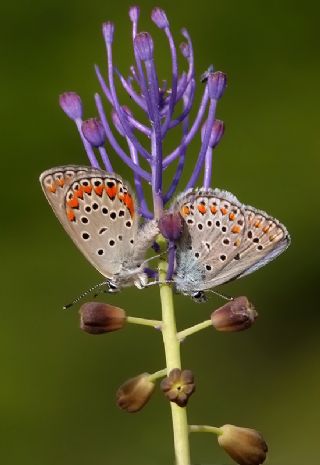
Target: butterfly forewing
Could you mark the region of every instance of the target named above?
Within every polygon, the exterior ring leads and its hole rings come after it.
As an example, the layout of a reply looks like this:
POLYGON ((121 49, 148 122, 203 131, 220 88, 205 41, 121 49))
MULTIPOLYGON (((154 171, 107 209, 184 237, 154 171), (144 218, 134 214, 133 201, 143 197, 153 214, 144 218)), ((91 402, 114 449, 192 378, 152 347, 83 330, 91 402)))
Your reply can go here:
POLYGON ((45 172, 41 177, 41 182, 47 198, 59 220, 76 245, 97 270, 109 279, 119 272, 123 263, 133 252, 138 229, 138 217, 135 211, 135 200, 130 189, 119 176, 92 168, 86 167, 63 167, 45 172))

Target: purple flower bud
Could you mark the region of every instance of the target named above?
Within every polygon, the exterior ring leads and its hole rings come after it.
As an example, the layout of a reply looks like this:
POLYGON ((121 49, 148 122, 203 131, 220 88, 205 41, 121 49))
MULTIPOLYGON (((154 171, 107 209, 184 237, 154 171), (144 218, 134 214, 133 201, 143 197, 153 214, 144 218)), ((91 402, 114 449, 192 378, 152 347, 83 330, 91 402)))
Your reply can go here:
POLYGON ((223 72, 217 71, 218 72, 210 73, 208 76, 208 88, 210 100, 211 99, 219 100, 222 96, 226 87, 227 81, 227 76, 223 72))
POLYGON ((161 233, 164 237, 170 241, 175 241, 180 238, 182 233, 183 223, 182 219, 179 213, 167 213, 162 216, 159 221, 158 226, 161 233))
MULTIPOLYGON (((212 148, 216 147, 224 134, 225 126, 224 127, 224 122, 220 120, 215 120, 213 125, 211 134, 209 142, 209 146, 212 148)), ((206 127, 206 123, 202 126, 201 133, 201 137, 203 141, 203 139, 206 127)))
POLYGON ((245 296, 241 296, 234 299, 223 306, 219 308, 212 313, 211 318, 212 324, 216 330, 226 332, 233 332, 242 331, 251 327, 258 315, 253 306, 248 300, 245 296))
POLYGON ((107 43, 112 44, 114 35, 114 25, 112 22, 108 21, 108 22, 103 23, 102 28, 103 35, 107 43))
POLYGON ((147 32, 142 32, 138 34, 137 34, 134 40, 134 47, 137 54, 140 60, 145 61, 151 60, 153 57, 153 49, 154 51, 153 41, 149 33, 147 32))
POLYGON ((137 6, 131 6, 129 10, 129 16, 131 21, 133 22, 137 22, 139 18, 140 14, 140 8, 137 6))
POLYGON ((182 42, 179 47, 182 54, 185 58, 189 58, 190 56, 190 48, 188 43, 184 42, 182 42))
POLYGON ((99 119, 94 118, 90 118, 92 119, 85 120, 82 124, 81 128, 84 136, 91 145, 95 147, 99 147, 104 145, 106 138, 106 136, 104 128, 102 124, 99 119))
POLYGON ((66 113, 68 117, 74 120, 78 119, 82 117, 82 102, 80 96, 74 92, 66 92, 62 94, 61 94, 59 98, 59 102, 60 106, 65 113, 66 113))
POLYGON ((123 309, 108 304, 96 302, 88 302, 81 306, 79 313, 81 317, 80 322, 80 328, 84 331, 90 334, 101 334, 118 330, 124 326, 126 321, 126 315, 123 309))
POLYGON ((157 7, 152 10, 151 17, 153 21, 157 26, 158 28, 163 29, 167 28, 169 25, 169 23, 166 15, 164 11, 160 8, 157 7))
POLYGON ((224 122, 220 120, 215 120, 212 130, 211 136, 210 138, 209 145, 213 148, 218 145, 220 141, 224 134, 225 128, 224 122))

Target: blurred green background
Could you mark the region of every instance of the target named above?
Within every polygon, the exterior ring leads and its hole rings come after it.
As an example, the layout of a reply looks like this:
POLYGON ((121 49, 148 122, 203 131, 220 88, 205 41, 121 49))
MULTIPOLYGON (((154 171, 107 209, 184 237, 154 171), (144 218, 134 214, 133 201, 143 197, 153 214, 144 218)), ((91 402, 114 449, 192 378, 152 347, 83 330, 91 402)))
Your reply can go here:
MULTIPOLYGON (((0 386, 1 462, 7 465, 168 465, 173 463, 171 428, 169 407, 159 391, 146 408, 137 415, 126 415, 115 406, 115 390, 124 380, 144 371, 154 371, 163 367, 164 359, 160 335, 147 328, 131 326, 122 331, 100 337, 92 337, 79 331, 77 307, 68 312, 61 311, 62 305, 101 278, 75 248, 54 217, 41 192, 37 177, 43 169, 59 164, 86 163, 86 158, 74 126, 56 104, 60 92, 73 89, 82 95, 87 118, 95 114, 92 97, 98 86, 93 70, 93 63, 104 65, 105 55, 100 29, 102 21, 110 19, 116 22, 116 62, 125 73, 132 61, 127 1, 38 1, 2 2, 0 35, 1 59, 1 113, 3 193, 1 282, 3 286, 0 330, 1 380, 0 386)), ((217 186, 231 190, 244 202, 266 210, 286 224, 292 236, 292 246, 284 255, 258 272, 223 288, 228 295, 247 295, 255 304, 261 316, 251 331, 237 334, 218 334, 207 330, 190 338, 183 346, 183 364, 195 372, 198 389, 189 405, 189 422, 220 425, 226 422, 261 430, 271 449, 266 463, 272 465, 317 465, 320 417, 319 400, 320 379, 319 306, 317 273, 319 261, 318 231, 320 227, 318 194, 319 150, 319 7, 316 1, 178 1, 142 1, 142 26, 154 34, 160 76, 168 70, 166 42, 148 18, 152 7, 158 5, 166 8, 176 39, 180 41, 180 28, 186 26, 192 34, 198 77, 211 63, 228 74, 229 86, 218 108, 218 117, 226 122, 226 134, 215 155, 214 181, 217 186)), ((143 290, 129 289, 107 300, 126 309, 130 315, 160 318, 158 289, 143 290)), ((191 438, 193 464, 232 464, 210 435, 197 435, 191 438)), ((202 320, 223 302, 214 296, 207 304, 197 305, 187 298, 177 295, 176 304, 179 329, 202 320)), ((189 153, 189 173, 200 142, 196 141, 189 153)), ((119 162, 117 169, 126 178, 126 171, 119 162)))

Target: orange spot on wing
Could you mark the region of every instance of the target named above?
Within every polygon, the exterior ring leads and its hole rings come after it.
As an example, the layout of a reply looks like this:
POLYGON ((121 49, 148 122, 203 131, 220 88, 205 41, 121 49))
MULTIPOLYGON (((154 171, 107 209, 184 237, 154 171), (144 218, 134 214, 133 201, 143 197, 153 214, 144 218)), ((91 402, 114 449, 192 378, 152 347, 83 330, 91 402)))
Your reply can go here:
POLYGON ((211 213, 214 214, 217 212, 217 207, 215 205, 211 205, 210 208, 211 213))
POLYGON ((261 230, 265 233, 267 233, 269 231, 270 227, 269 225, 267 226, 266 226, 261 230))
POLYGON ((240 226, 236 225, 234 225, 233 227, 232 225, 231 232, 234 233, 240 233, 241 229, 240 226))
POLYGON ((69 200, 67 201, 67 205, 71 208, 78 208, 79 206, 79 202, 77 197, 75 196, 74 196, 69 200))
POLYGON ((261 224, 261 220, 257 220, 254 224, 254 227, 259 228, 261 224))
POLYGON ((48 187, 48 189, 51 193, 55 193, 57 189, 56 185, 57 184, 53 183, 48 187))
POLYGON ((92 186, 90 185, 86 186, 82 186, 82 189, 84 193, 90 194, 92 191, 92 186))
POLYGON ((100 186, 94 186, 94 190, 97 195, 101 197, 104 189, 104 186, 102 185, 98 185, 100 186))
POLYGON ((229 215, 229 220, 232 221, 235 219, 235 215, 232 211, 229 215))
POLYGON ((205 214, 207 210, 206 206, 202 204, 199 204, 197 207, 199 212, 202 214, 205 214))
POLYGON ((57 184, 61 187, 63 187, 65 183, 65 180, 62 178, 57 180, 57 184))
POLYGON ((76 198, 84 199, 83 198, 83 190, 82 186, 80 187, 78 188, 80 189, 75 190, 74 194, 76 198))
POLYGON ((117 188, 116 186, 110 187, 107 186, 106 189, 107 194, 109 197, 109 198, 113 200, 116 196, 117 192, 117 188))
POLYGON ((220 210, 222 214, 222 215, 226 215, 227 213, 227 209, 223 207, 221 207, 220 210))
POLYGON ((130 216, 133 217, 134 215, 134 210, 135 212, 134 206, 134 202, 132 197, 129 193, 125 193, 123 197, 123 201, 125 205, 129 211, 130 212, 130 216))
POLYGON ((188 206, 184 205, 181 209, 181 214, 184 216, 186 216, 190 214, 190 208, 188 206))
POLYGON ((75 221, 75 216, 74 212, 70 209, 68 209, 67 212, 67 216, 68 220, 72 222, 75 221))

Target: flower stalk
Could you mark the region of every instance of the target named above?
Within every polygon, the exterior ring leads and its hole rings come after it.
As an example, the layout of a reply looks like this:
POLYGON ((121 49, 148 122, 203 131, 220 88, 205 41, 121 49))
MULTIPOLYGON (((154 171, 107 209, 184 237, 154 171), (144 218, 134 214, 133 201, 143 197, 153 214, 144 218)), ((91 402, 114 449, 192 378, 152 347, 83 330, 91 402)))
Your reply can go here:
MULTIPOLYGON (((172 288, 166 281, 168 267, 168 263, 164 260, 160 260, 159 267, 160 295, 162 310, 162 333, 166 360, 167 374, 174 368, 181 368, 180 344, 177 335, 172 288)), ((190 465, 190 454, 188 428, 187 413, 186 407, 181 407, 174 403, 170 402, 172 418, 176 465, 190 465)))

